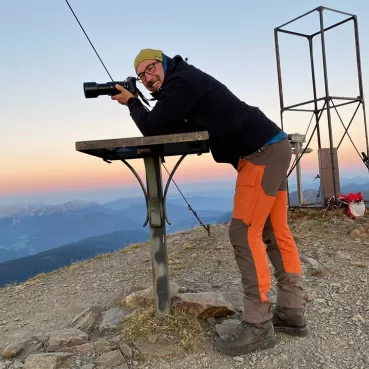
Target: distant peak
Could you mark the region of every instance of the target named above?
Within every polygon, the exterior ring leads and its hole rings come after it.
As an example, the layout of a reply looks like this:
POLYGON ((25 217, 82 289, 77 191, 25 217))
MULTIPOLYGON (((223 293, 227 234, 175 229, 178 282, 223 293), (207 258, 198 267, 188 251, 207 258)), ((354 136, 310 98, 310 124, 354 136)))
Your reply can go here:
POLYGON ((8 205, 4 207, 0 207, 0 218, 15 217, 40 216, 71 211, 75 211, 102 206, 97 202, 93 201, 75 200, 70 201, 54 205, 34 204, 14 204, 8 205))

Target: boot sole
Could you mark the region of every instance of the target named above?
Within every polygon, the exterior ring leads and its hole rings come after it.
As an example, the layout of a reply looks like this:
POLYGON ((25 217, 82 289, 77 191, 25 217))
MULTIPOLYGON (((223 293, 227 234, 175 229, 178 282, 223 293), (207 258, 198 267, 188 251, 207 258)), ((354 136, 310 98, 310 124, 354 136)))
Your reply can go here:
POLYGON ((274 331, 276 332, 280 332, 288 334, 293 336, 297 336, 304 337, 308 335, 308 329, 305 327, 287 327, 279 326, 281 327, 275 326, 274 327, 274 331))
POLYGON ((259 349, 265 349, 274 347, 276 343, 276 339, 275 336, 269 336, 259 341, 249 345, 245 347, 233 348, 220 347, 214 346, 218 349, 217 350, 225 354, 231 355, 233 356, 244 355, 259 349))

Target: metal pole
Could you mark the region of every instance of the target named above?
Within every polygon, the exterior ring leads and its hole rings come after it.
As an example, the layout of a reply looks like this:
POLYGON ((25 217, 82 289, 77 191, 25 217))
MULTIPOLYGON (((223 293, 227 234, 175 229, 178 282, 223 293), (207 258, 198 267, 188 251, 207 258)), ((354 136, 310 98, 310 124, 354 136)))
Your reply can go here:
POLYGON ((313 39, 309 37, 309 44, 310 58, 311 66, 312 80, 313 88, 314 104, 315 116, 317 127, 317 131, 318 147, 320 150, 321 146, 321 140, 319 122, 318 114, 317 97, 316 85, 315 70, 313 54, 313 39))
POLYGON ((333 181, 333 185, 335 201, 336 205, 338 205, 337 195, 337 191, 335 177, 335 172, 336 172, 334 164, 333 144, 332 129, 331 119, 330 104, 329 94, 328 81, 327 66, 325 46, 324 26, 323 15, 323 9, 321 8, 319 12, 320 18, 321 41, 322 45, 322 50, 323 68, 324 72, 325 90, 325 99, 327 106, 327 117, 328 121, 329 139, 330 144, 331 164, 333 181))
POLYGON ((155 312, 157 317, 170 313, 170 297, 168 271, 168 260, 166 240, 166 232, 164 212, 161 167, 161 160, 160 156, 144 156, 144 161, 146 173, 148 200, 151 247, 152 257, 153 283, 154 290, 155 312))
MULTIPOLYGON (((277 27, 274 31, 275 42, 275 46, 276 60, 277 66, 278 84, 279 88, 280 108, 280 113, 281 129, 284 130, 283 115, 284 110, 283 91, 282 82, 281 69, 280 56, 279 45, 278 34, 278 30, 277 27)), ((287 178, 287 189, 288 205, 288 209, 290 209, 290 196, 289 189, 288 176, 287 178)))
POLYGON ((284 110, 283 93, 282 81, 281 70, 280 56, 279 47, 278 32, 276 28, 274 32, 275 40, 275 47, 276 57, 277 67, 278 85, 279 89, 280 107, 281 128, 282 130, 284 129, 283 124, 283 112, 284 110))
POLYGON ((301 178, 301 168, 300 161, 301 160, 297 161, 301 151, 302 145, 302 143, 300 142, 296 142, 294 143, 295 149, 295 155, 297 163, 296 164, 296 177, 297 181, 298 199, 299 205, 302 205, 303 199, 302 179, 301 178))
POLYGON ((359 38, 358 23, 357 16, 353 16, 354 25, 355 39, 356 49, 356 53, 357 69, 358 73, 359 91, 363 109, 364 126, 366 143, 367 155, 369 155, 369 148, 368 139, 367 124, 365 106, 364 99, 363 84, 362 79, 361 58, 360 53, 359 38))
POLYGON ((277 29, 279 29, 286 26, 287 25, 300 19, 305 16, 310 14, 315 11, 320 10, 321 7, 318 7, 314 9, 293 19, 292 20, 285 23, 276 28, 277 29))

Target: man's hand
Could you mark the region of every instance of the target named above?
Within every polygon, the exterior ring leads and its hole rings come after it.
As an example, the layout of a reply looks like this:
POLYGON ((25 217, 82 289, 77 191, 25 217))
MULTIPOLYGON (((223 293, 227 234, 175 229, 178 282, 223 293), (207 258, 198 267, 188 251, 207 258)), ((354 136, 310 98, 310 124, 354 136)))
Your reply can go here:
POLYGON ((123 105, 127 105, 129 99, 133 97, 135 97, 132 93, 118 84, 115 85, 115 86, 120 92, 120 93, 111 97, 112 100, 116 100, 119 103, 123 105))

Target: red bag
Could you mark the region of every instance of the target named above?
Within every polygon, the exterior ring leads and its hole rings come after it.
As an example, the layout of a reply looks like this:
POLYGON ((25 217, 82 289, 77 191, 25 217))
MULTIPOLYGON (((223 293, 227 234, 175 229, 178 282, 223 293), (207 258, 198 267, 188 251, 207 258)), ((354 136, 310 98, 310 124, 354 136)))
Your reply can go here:
POLYGON ((339 205, 340 203, 347 206, 347 211, 349 216, 353 218, 356 217, 364 216, 366 213, 366 209, 364 199, 361 192, 359 192, 355 194, 351 193, 347 195, 339 195, 338 197, 338 201, 339 205))

